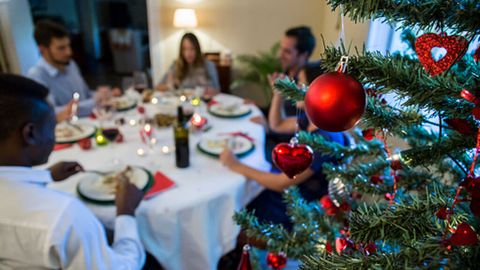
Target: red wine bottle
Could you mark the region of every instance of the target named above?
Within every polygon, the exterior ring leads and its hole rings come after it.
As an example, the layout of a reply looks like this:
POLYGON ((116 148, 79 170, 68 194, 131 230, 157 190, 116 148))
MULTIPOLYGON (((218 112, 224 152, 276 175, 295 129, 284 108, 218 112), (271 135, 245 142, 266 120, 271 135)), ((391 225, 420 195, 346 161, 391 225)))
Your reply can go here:
POLYGON ((174 126, 175 151, 176 159, 176 166, 179 168, 185 168, 189 166, 189 132, 186 126, 183 110, 181 105, 177 109, 177 120, 174 126))

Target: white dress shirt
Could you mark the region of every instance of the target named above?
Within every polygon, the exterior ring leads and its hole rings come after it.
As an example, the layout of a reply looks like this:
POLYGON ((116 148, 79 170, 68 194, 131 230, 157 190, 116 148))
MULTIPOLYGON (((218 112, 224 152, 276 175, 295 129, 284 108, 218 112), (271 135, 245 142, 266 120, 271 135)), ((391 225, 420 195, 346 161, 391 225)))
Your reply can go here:
POLYGON ((29 69, 27 76, 32 79, 43 85, 49 89, 49 94, 48 99, 55 107, 57 111, 61 110, 67 104, 71 101, 75 92, 80 93, 80 100, 78 110, 78 116, 89 116, 95 105, 92 93, 85 82, 75 61, 71 60, 70 61, 63 71, 58 70, 57 68, 50 64, 42 57, 37 63, 36 65, 29 69))
POLYGON ((104 228, 91 212, 77 199, 72 196, 46 188, 46 184, 52 181, 50 171, 23 167, 0 167, 0 269, 94 269, 141 269, 145 261, 145 251, 139 239, 137 224, 135 218, 130 216, 118 216, 115 221, 115 234, 112 248, 108 245, 104 228))

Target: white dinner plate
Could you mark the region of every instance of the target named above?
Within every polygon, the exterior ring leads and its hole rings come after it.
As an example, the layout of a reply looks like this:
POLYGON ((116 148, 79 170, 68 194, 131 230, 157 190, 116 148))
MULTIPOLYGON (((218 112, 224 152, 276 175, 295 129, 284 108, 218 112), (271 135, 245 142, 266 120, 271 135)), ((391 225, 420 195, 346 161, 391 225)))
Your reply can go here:
MULTIPOLYGON (((115 199, 115 190, 116 184, 113 179, 114 175, 119 172, 113 172, 107 175, 103 175, 99 173, 91 172, 85 172, 79 181, 77 187, 77 192, 82 198, 95 203, 106 204, 113 203, 115 199)), ((140 190, 146 191, 153 184, 153 178, 150 172, 140 167, 131 167, 131 171, 127 172, 128 177, 132 183, 136 185, 140 190)))
POLYGON ((248 105, 236 103, 230 104, 217 103, 210 106, 209 105, 208 111, 213 115, 218 117, 227 118, 236 118, 245 116, 251 113, 251 109, 248 105))
POLYGON ((57 125, 55 129, 55 138, 57 144, 65 144, 74 143, 82 139, 90 137, 95 134, 96 128, 92 125, 77 123, 70 124, 66 122, 64 122, 57 125))
POLYGON ((222 135, 217 135, 212 137, 205 137, 197 144, 197 148, 202 152, 209 155, 213 156, 218 157, 227 145, 229 145, 229 147, 234 154, 238 156, 243 156, 248 154, 253 151, 255 146, 253 142, 246 138, 242 136, 222 135))
POLYGON ((132 109, 136 107, 137 103, 137 101, 133 98, 129 96, 125 95, 122 96, 113 98, 113 108, 117 111, 124 111, 132 109))

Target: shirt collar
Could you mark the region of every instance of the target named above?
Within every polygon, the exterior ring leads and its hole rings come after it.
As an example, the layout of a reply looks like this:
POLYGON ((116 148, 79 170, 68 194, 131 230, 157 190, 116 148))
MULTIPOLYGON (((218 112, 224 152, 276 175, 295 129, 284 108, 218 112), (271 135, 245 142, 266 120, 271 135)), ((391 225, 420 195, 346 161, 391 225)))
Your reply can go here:
POLYGON ((55 67, 49 63, 42 57, 39 61, 39 65, 43 67, 51 77, 55 77, 60 71, 55 67))
POLYGON ((0 166, 0 181, 5 180, 22 182, 26 182, 42 184, 47 184, 53 181, 49 170, 26 167, 14 166, 0 166))

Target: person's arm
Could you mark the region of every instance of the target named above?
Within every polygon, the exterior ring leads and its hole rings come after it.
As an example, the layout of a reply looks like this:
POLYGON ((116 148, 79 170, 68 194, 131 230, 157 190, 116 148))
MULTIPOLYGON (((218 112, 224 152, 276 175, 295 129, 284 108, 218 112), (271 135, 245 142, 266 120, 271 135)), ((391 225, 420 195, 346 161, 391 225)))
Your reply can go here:
POLYGON ((274 90, 274 94, 271 103, 268 115, 268 123, 270 130, 277 133, 290 134, 295 132, 297 120, 296 117, 286 117, 283 108, 283 99, 281 95, 278 91, 274 90))
POLYGON ((206 94, 210 96, 217 95, 220 91, 220 87, 219 78, 218 74, 217 69, 214 63, 208 60, 205 60, 205 64, 206 70, 211 81, 211 86, 206 88, 206 94))
POLYGON ((137 224, 134 214, 136 208, 143 195, 135 186, 127 181, 120 185, 117 192, 116 198, 117 210, 117 216, 115 220, 115 224, 114 241, 111 247, 108 245, 105 232, 103 227, 100 223, 86 207, 77 200, 72 201, 70 205, 66 207, 65 212, 55 229, 52 241, 54 244, 50 253, 50 260, 56 264, 56 268, 67 269, 91 269, 95 270, 106 269, 135 270, 141 269, 145 261, 145 251, 139 237, 137 224))
POLYGON ((275 191, 280 192, 289 187, 293 185, 297 185, 303 182, 313 175, 314 171, 310 168, 298 175, 293 179, 288 178, 284 173, 278 174, 267 172, 261 171, 253 168, 240 162, 230 150, 224 150, 220 156, 220 161, 226 166, 233 171, 243 175, 248 179, 253 180, 265 187, 271 190, 275 191))
POLYGON ((170 67, 169 69, 164 75, 160 82, 156 85, 155 89, 159 91, 164 92, 170 90, 174 88, 174 84, 175 66, 175 61, 170 67))

